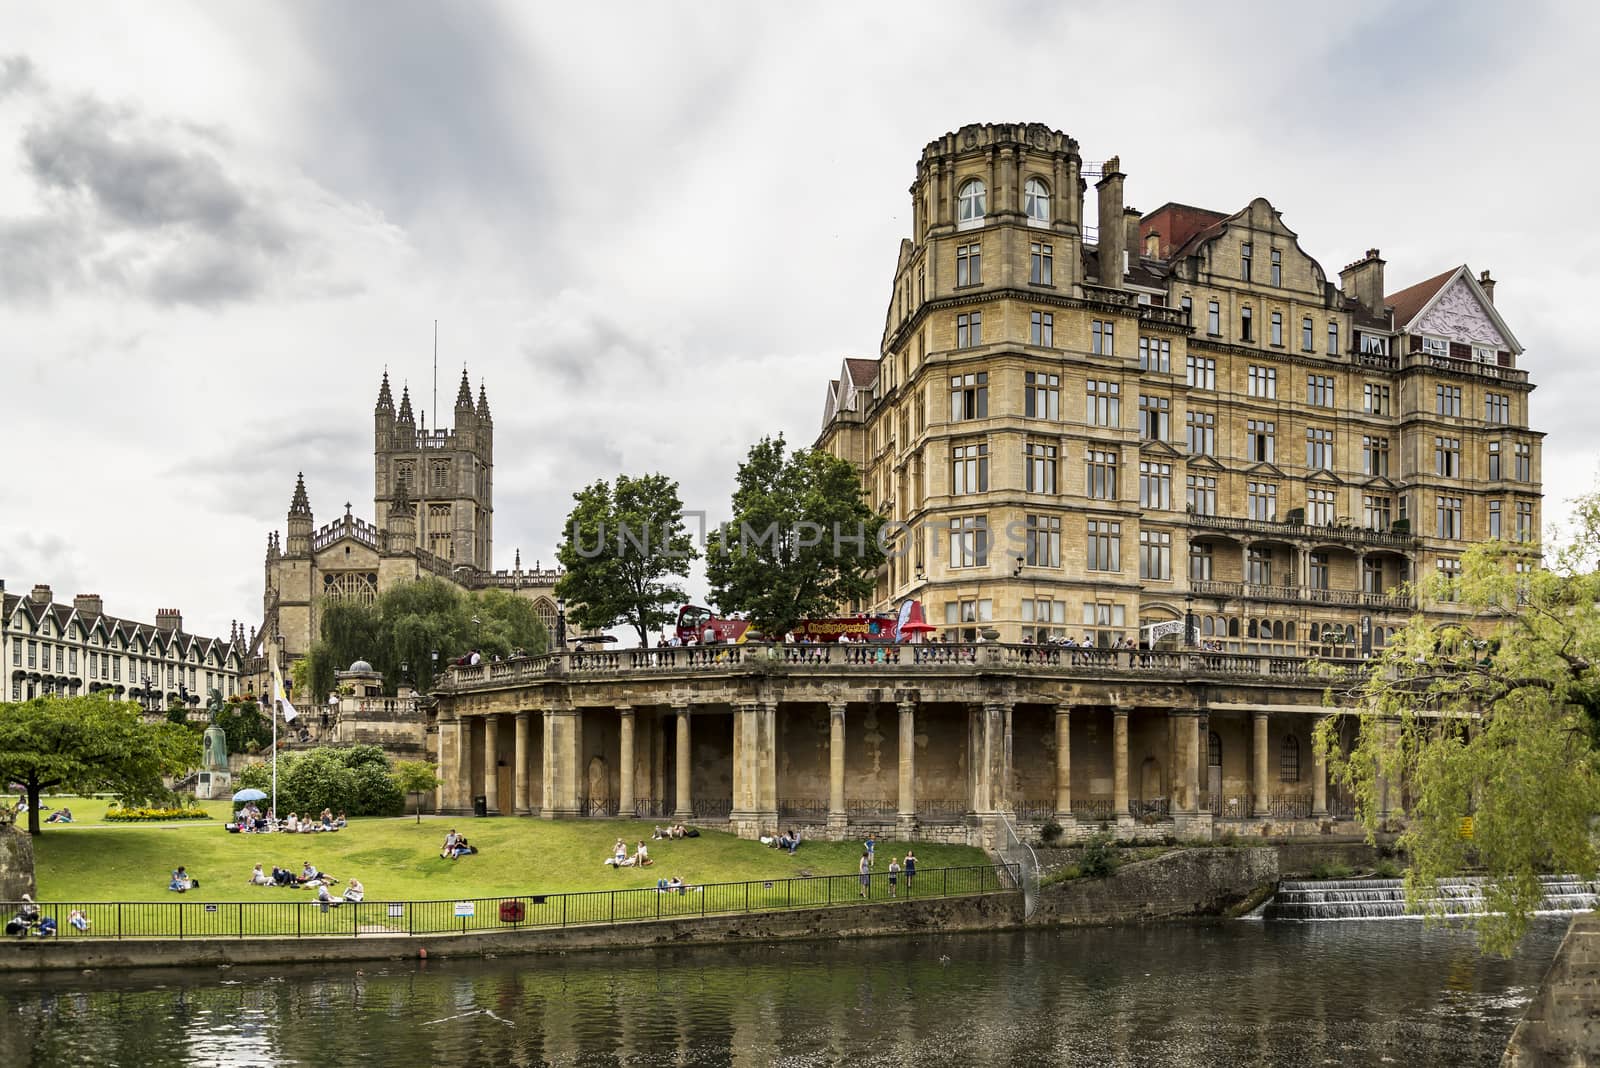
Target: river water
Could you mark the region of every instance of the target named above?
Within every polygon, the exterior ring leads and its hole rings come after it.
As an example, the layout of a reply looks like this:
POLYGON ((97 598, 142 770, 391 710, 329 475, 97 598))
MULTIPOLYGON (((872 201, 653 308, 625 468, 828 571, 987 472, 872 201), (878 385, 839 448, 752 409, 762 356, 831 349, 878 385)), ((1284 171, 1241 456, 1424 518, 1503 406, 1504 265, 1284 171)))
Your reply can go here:
POLYGON ((0 1067, 316 1065, 320 1068, 511 1065, 1127 1065, 1493 1065, 1559 943, 1566 921, 1541 921, 1512 960, 1480 957, 1469 934, 1413 922, 1267 923, 1243 921, 1133 928, 943 936, 473 960, 120 972, 8 978, 0 989, 0 1067))

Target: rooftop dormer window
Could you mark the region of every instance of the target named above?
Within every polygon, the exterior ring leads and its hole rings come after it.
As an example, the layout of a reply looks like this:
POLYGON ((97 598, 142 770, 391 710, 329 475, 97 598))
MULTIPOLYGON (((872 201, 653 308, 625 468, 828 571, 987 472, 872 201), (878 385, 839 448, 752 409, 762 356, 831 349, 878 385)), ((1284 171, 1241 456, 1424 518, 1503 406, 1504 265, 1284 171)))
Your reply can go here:
POLYGON ((958 229, 969 229, 981 226, 986 212, 986 187, 980 179, 970 179, 961 186, 958 193, 958 229))

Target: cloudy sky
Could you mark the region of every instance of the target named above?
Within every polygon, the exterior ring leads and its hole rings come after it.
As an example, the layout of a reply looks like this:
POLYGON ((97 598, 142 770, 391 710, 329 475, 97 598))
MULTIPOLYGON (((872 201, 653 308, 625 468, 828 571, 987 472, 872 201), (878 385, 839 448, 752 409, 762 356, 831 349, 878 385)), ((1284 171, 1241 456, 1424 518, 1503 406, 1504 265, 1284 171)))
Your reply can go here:
POLYGON ((60 597, 97 590, 111 612, 149 620, 158 606, 181 607, 191 630, 224 634, 231 619, 258 623, 266 532, 282 527, 296 471, 304 469, 317 522, 371 511, 371 410, 384 367, 429 408, 433 320, 439 319, 440 403, 449 408, 463 363, 487 386, 496 422, 496 563, 550 561, 572 490, 597 477, 661 470, 681 480, 687 505, 723 515, 738 458, 764 432, 808 444, 817 432, 825 384, 845 355, 875 356, 917 156, 926 141, 971 121, 1040 121, 1078 137, 1085 160, 1121 155, 1131 204, 1148 211, 1170 199, 1231 211, 1265 194, 1331 275, 1371 245, 1384 250, 1390 292, 1461 262, 1494 272, 1500 309, 1528 351, 1551 519, 1595 480, 1600 362, 1591 357, 1588 308, 1599 290, 1592 120, 1600 89, 1590 43, 1600 26, 1593 4, 1525 2, 1307 5, 1288 18, 1281 4, 762 5, 734 2, 581 5, 392 2, 28 5, 2 0, 0 45, 0 388, 7 450, 0 486, 0 574, 11 592, 48 581, 60 597))

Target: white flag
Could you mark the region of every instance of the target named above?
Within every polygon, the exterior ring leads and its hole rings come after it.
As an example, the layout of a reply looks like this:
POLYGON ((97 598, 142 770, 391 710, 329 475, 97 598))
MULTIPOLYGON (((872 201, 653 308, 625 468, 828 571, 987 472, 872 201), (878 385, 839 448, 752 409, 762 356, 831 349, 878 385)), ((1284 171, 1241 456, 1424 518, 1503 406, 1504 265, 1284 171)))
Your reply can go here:
POLYGON ((286 686, 276 663, 272 667, 272 674, 277 690, 277 697, 280 703, 285 724, 291 723, 299 716, 289 698, 286 686))
POLYGON ((286 724, 292 723, 298 716, 298 713, 286 695, 280 699, 283 713, 283 719, 286 724))

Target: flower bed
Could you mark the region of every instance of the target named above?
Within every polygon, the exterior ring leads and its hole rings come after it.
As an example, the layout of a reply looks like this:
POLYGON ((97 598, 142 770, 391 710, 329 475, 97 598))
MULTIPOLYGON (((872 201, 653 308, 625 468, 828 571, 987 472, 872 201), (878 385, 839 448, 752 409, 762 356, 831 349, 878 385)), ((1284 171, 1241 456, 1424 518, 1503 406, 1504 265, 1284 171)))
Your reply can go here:
POLYGON ((212 819, 211 815, 201 808, 153 808, 145 807, 132 809, 112 808, 108 809, 104 817, 107 822, 138 822, 167 821, 197 819, 212 819))

